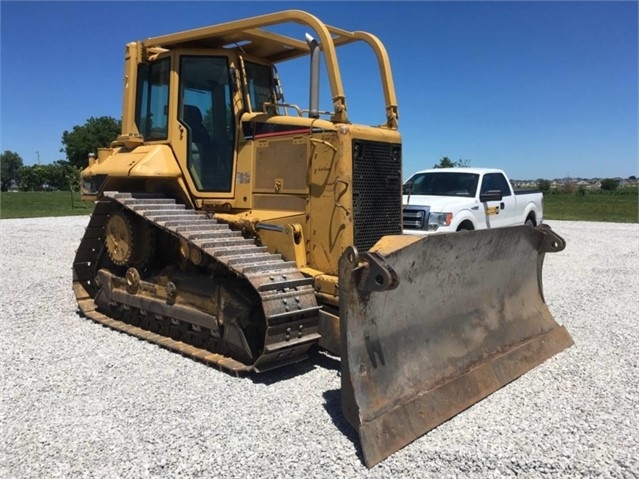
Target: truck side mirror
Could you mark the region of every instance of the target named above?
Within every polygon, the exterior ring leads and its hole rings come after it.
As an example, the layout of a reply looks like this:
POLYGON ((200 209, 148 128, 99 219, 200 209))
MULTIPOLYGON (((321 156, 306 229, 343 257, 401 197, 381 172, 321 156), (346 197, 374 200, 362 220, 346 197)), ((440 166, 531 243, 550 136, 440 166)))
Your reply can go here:
POLYGON ((503 197, 501 190, 489 190, 485 192, 480 194, 480 202, 497 201, 501 201, 503 197))
POLYGON ((403 184, 403 193, 404 195, 408 195, 412 194, 413 183, 412 182, 408 182, 403 184))

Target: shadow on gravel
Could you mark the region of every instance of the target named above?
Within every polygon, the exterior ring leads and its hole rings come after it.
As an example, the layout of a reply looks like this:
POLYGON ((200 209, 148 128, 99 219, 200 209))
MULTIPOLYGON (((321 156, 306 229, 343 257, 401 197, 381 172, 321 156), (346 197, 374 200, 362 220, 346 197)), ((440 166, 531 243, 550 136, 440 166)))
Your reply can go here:
MULTIPOLYGON (((339 357, 333 356, 322 350, 314 349, 309 352, 309 358, 301 362, 263 373, 250 375, 249 377, 254 383, 268 385, 293 378, 310 372, 318 367, 333 371, 339 375, 340 371, 340 362, 339 357)), ((352 442, 357 456, 360 461, 364 463, 363 455, 358 434, 345 417, 342 412, 341 403, 341 391, 338 389, 327 390, 322 393, 325 402, 323 406, 335 426, 346 438, 352 442)))
POLYGON ((357 432, 350 424, 342 413, 341 402, 341 394, 340 390, 329 390, 322 393, 325 400, 324 407, 331 419, 333 423, 336 427, 346 438, 352 442, 356 450, 356 454, 361 463, 364 464, 364 459, 359 437, 357 432))
POLYGON ((324 352, 313 349, 308 354, 308 359, 291 365, 285 366, 269 371, 257 374, 252 374, 248 376, 254 383, 259 384, 269 385, 309 373, 318 367, 334 370, 339 373, 340 364, 339 359, 331 356, 324 352))
POLYGON ((317 349, 313 349, 309 355, 309 360, 318 366, 329 370, 340 371, 340 360, 338 356, 334 356, 325 351, 321 351, 317 349))

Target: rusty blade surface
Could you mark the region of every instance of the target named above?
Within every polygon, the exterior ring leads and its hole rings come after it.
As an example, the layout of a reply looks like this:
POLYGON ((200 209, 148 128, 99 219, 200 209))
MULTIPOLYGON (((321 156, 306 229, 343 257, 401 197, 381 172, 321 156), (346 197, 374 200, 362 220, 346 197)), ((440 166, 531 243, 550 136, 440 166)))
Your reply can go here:
POLYGON ((340 302, 342 345, 342 408, 350 423, 358 430, 366 465, 371 467, 414 440, 572 344, 570 334, 556 323, 544 301, 541 279, 544 253, 562 251, 565 242, 547 227, 522 227, 517 227, 424 237, 396 236, 382 238, 369 252, 360 254, 354 249, 347 250, 340 260, 340 302))

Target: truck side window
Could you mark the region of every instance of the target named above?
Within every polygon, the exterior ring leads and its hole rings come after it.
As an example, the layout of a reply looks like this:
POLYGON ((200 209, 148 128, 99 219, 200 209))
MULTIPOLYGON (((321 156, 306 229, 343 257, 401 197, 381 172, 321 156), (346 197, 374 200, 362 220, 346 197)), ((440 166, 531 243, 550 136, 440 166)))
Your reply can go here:
POLYGON ((500 185, 500 189, 502 193, 502 196, 510 196, 511 194, 511 189, 509 184, 503 174, 499 173, 496 174, 497 180, 498 180, 500 185))
POLYGON ((511 196, 511 191, 509 185, 503 174, 499 173, 487 173, 483 178, 481 190, 481 194, 491 191, 500 190, 503 196, 511 196))

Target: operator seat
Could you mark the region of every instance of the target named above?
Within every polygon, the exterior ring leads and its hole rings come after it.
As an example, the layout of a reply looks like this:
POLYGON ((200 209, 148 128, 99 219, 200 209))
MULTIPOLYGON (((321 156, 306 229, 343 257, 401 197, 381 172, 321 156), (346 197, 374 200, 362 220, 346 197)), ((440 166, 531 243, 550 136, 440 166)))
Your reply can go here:
POLYGON ((203 119, 201 111, 197 106, 185 104, 183 110, 183 120, 190 129, 192 137, 190 141, 197 143, 206 143, 210 141, 209 133, 203 124, 203 119))
POLYGON ((188 165, 193 179, 198 189, 205 188, 207 163, 209 163, 208 158, 211 153, 211 145, 210 136, 206 128, 203 124, 203 118, 200 110, 197 106, 185 104, 183 107, 182 121, 187 125, 190 143, 188 165))

